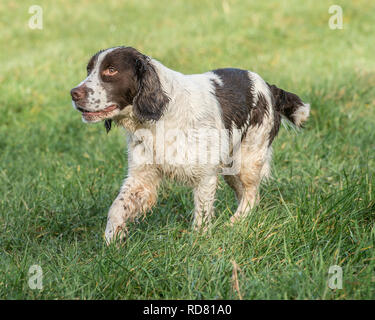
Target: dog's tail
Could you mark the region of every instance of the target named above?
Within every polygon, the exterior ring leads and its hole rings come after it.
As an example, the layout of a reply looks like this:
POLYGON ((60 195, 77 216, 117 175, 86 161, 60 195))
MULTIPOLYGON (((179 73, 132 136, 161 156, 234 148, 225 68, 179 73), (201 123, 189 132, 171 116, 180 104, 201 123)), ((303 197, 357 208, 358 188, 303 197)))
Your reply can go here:
POLYGON ((302 101, 297 95, 283 90, 279 88, 274 85, 270 85, 267 83, 272 94, 274 98, 276 110, 279 112, 295 125, 298 127, 302 127, 302 126, 307 120, 309 116, 310 112, 310 104, 304 103, 302 101))

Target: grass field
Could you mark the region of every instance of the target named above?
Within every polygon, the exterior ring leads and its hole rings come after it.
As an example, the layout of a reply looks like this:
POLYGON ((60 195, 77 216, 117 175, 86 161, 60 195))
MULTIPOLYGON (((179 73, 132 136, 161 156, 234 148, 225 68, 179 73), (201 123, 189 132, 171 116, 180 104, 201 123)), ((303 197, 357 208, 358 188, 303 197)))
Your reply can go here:
POLYGON ((0 263, 0 299, 342 299, 375 299, 375 177, 375 60, 374 23, 375 3, 368 1, 231 1, 116 1, 5 1, 0 4, 0 263), (299 133, 282 128, 274 144, 273 178, 261 186, 261 203, 243 224, 232 228, 225 224, 237 206, 232 191, 221 181, 216 203, 216 219, 209 235, 199 235, 191 231, 193 201, 190 189, 167 181, 161 190, 157 206, 142 222, 130 226, 130 236, 122 248, 106 247, 103 240, 107 211, 116 195, 126 173, 125 136, 123 129, 115 128, 107 136, 102 125, 85 125, 71 105, 69 90, 85 77, 85 63, 96 50, 117 45, 128 45, 156 58, 171 68, 187 73, 196 73, 227 66, 249 69, 258 73, 267 81, 299 95, 312 105, 312 115, 305 129, 299 133), (342 5, 344 29, 331 30, 328 26, 328 7, 333 4, 342 5), (28 27, 29 5, 38 4, 43 8, 43 30, 33 30, 28 27), (328 268, 337 264, 343 269, 343 288, 334 290, 327 287, 328 268), (39 264, 43 271, 43 290, 31 290, 28 285, 30 265, 39 264), (233 288, 233 261, 237 266, 238 289, 233 288))

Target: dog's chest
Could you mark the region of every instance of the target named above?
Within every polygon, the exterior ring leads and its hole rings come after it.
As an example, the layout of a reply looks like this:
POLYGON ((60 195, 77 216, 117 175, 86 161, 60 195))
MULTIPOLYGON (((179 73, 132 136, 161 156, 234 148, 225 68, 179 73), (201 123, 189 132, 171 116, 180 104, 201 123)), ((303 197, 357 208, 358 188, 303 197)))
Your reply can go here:
POLYGON ((202 152, 198 140, 194 138, 194 134, 182 131, 174 130, 170 132, 166 131, 159 132, 154 129, 142 129, 128 135, 128 155, 129 167, 154 166, 160 173, 163 177, 189 185, 196 185, 208 170, 213 170, 219 163, 207 163, 207 159, 202 159, 202 152))

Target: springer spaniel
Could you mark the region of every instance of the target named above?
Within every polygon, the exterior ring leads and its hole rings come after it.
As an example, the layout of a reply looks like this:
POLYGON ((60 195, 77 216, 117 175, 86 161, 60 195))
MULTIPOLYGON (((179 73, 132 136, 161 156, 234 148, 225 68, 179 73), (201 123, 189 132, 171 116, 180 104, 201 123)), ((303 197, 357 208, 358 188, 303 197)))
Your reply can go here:
POLYGON ((108 132, 113 121, 126 129, 128 140, 128 175, 109 210, 105 236, 107 243, 126 236, 128 223, 135 220, 141 214, 145 214, 156 203, 159 184, 165 176, 193 186, 195 207, 193 226, 197 229, 206 230, 213 215, 215 194, 220 174, 236 194, 239 206, 231 219, 232 223, 247 216, 259 198, 258 189, 261 180, 270 174, 271 144, 278 132, 282 115, 299 128, 309 117, 310 105, 302 102, 298 96, 268 84, 256 73, 245 70, 230 68, 219 69, 201 74, 186 75, 168 68, 158 61, 143 54, 131 47, 115 47, 100 51, 91 58, 87 66, 87 78, 71 91, 73 106, 81 113, 83 122, 92 123, 103 121, 108 132))

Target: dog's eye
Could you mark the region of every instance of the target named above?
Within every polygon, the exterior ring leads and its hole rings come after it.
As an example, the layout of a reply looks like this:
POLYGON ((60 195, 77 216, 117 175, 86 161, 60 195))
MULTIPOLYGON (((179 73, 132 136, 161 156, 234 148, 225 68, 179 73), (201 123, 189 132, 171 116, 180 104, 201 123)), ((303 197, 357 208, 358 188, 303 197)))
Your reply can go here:
POLYGON ((114 67, 110 67, 108 68, 103 71, 103 75, 108 76, 112 76, 118 73, 118 72, 114 67))

